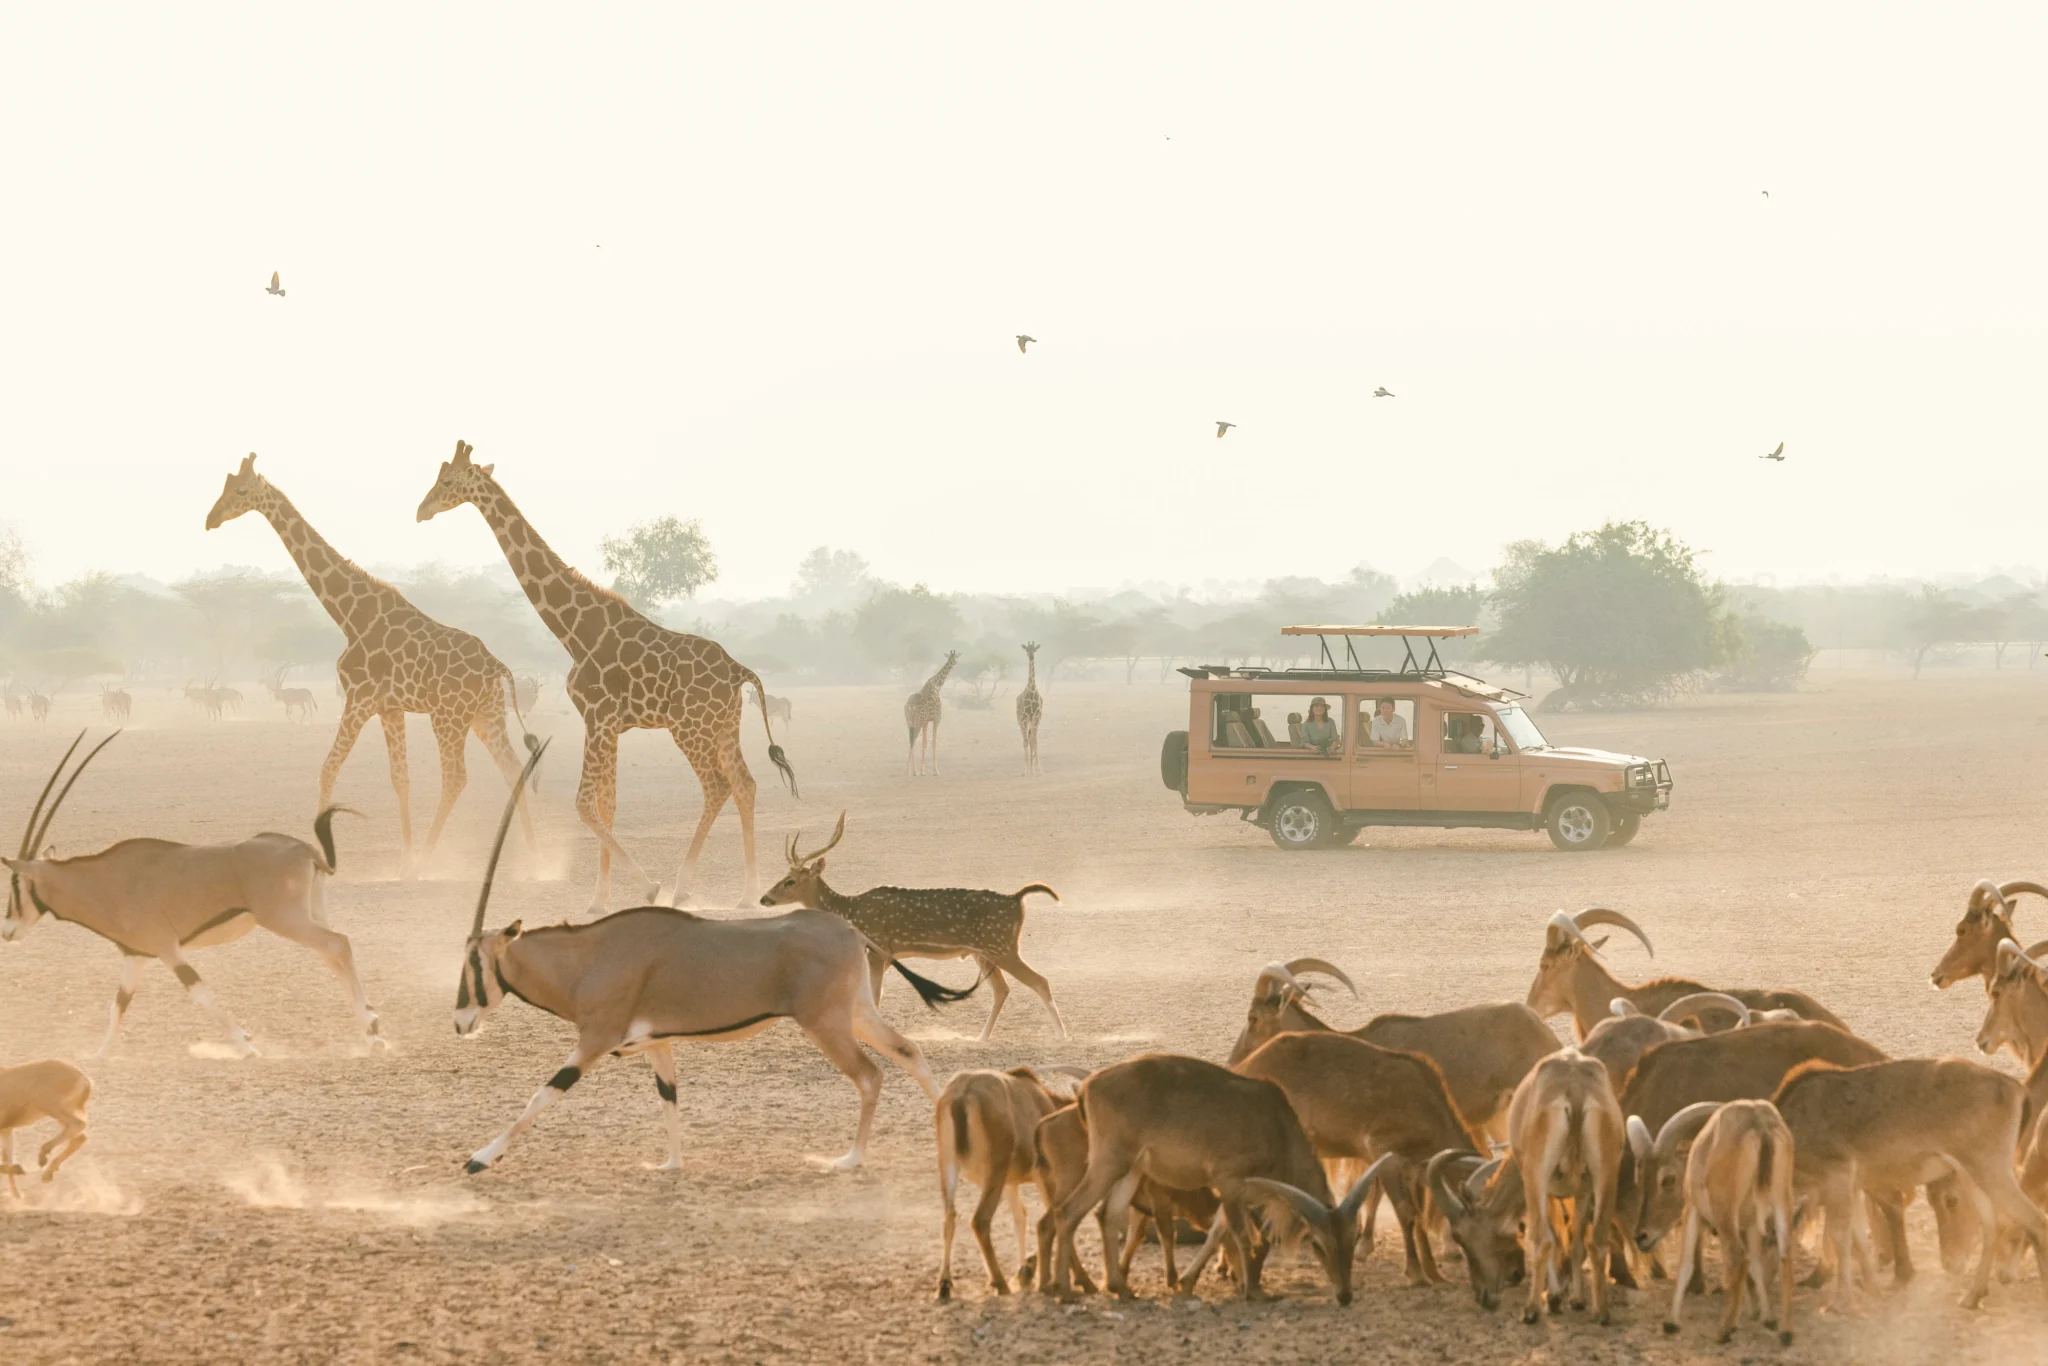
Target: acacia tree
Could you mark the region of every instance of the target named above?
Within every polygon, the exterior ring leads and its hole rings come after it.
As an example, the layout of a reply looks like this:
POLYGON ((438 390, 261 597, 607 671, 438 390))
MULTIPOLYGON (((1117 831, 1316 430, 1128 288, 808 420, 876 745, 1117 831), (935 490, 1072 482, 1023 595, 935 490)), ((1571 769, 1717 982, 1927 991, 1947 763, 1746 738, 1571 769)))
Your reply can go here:
POLYGON ((1544 705, 1618 705, 1667 697, 1731 655, 1736 632, 1720 588, 1700 575, 1693 551, 1668 533, 1637 522, 1612 523, 1573 535, 1557 547, 1526 540, 1508 546, 1504 565, 1495 572, 1494 604, 1500 623, 1485 647, 1488 658, 1508 665, 1541 665, 1555 674, 1563 686, 1544 705))
POLYGON ((604 537, 601 543, 603 567, 616 575, 613 589, 636 605, 657 607, 675 599, 692 597, 697 589, 716 580, 718 572, 717 558, 699 523, 670 516, 632 526, 624 537, 604 537))
POLYGON ((953 648, 965 629, 963 619, 954 603, 918 583, 908 590, 889 584, 877 586, 853 616, 852 637, 876 664, 910 673, 935 669, 949 648, 953 648))

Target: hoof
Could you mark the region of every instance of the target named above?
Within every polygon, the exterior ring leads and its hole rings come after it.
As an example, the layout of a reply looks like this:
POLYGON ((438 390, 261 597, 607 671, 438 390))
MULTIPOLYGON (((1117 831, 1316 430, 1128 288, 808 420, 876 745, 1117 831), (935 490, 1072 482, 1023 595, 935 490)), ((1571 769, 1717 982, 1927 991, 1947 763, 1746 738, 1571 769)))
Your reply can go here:
POLYGON ((1790 1346, 1793 1341, 1793 1333, 1789 1330, 1779 1331, 1778 1338, 1781 1345, 1790 1346))
POLYGON ((1521 1321, 1526 1325, 1537 1325, 1541 1320, 1541 1312, 1537 1309, 1533 1307, 1524 1310, 1521 1321))
POLYGON ((1731 1341, 1734 1334, 1732 1329, 1717 1334, 1716 1341, 1717 1345, 1725 1345, 1731 1341))
POLYGON ((488 1170, 487 1164, 480 1162, 473 1157, 464 1164, 464 1173, 468 1175, 474 1175, 488 1170))
POLYGON ((1680 1331, 1680 1326, 1676 1321, 1666 1320, 1663 1325, 1663 1332, 1667 1335, 1677 1335, 1680 1331))
POLYGON ((942 1278, 939 1283, 937 1294, 937 1299, 941 1302, 949 1302, 952 1297, 952 1287, 950 1279, 942 1278))
POLYGON ((1006 1296, 1010 1294, 1010 1289, 1006 1282, 1000 1279, 990 1281, 990 1289, 993 1294, 1000 1296, 1006 1296))
POLYGON ((1549 1295, 1546 1299, 1547 1311, 1552 1315, 1556 1315, 1561 1312, 1563 1301, 1562 1295, 1549 1295))

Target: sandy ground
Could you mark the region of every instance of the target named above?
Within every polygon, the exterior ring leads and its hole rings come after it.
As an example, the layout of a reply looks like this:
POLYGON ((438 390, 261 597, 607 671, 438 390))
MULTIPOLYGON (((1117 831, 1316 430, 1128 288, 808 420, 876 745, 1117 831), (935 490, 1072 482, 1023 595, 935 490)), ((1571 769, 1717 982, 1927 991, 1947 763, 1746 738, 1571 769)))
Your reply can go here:
MULTIPOLYGON (((1627 1302, 1606 1331, 1568 1313, 1534 1328, 1477 1310, 1463 1285, 1407 1289, 1387 1224, 1352 1307, 1338 1308, 1308 1263, 1275 1260, 1276 1305, 1240 1306, 1212 1278, 1199 1301, 1168 1302, 1151 1252, 1139 1264, 1140 1302, 1075 1306, 987 1295, 963 1226, 960 1301, 934 1303, 939 1222, 929 1106, 903 1075, 889 1071, 869 1167, 851 1176, 817 1169, 851 1140, 855 1093, 791 1028, 681 1055, 687 1169, 663 1174, 660 1112, 645 1062, 612 1063, 591 1075, 488 1175, 463 1178, 461 1160, 507 1123, 568 1052, 566 1026, 514 1002, 467 1042, 449 1027, 459 948, 503 786, 472 744, 472 786, 426 879, 399 882, 395 806, 378 737, 367 732, 340 785, 366 818, 340 826, 340 875, 328 898, 397 1050, 355 1057, 341 991, 315 957, 261 934, 196 956, 201 971, 266 1050, 256 1061, 220 1059, 220 1034, 160 967, 149 967, 116 1056, 94 1064, 93 1141, 55 1183, 0 1211, 0 1361, 1087 1361, 1113 1359, 1619 1362, 2037 1360, 2048 1353, 2048 1306, 2034 1268, 1969 1314, 1937 1262, 1925 1206, 1914 1210, 1921 1279, 1824 1320, 1802 1299, 1791 1349, 1746 1326, 1730 1349, 1711 1347, 1706 1305, 1681 1339, 1661 1335, 1662 1298, 1627 1302)), ((1249 826, 1185 815, 1155 776, 1161 734, 1186 722, 1184 692, 1154 683, 1049 686, 1042 779, 1024 779, 1007 698, 992 712, 948 712, 938 779, 904 776, 898 689, 792 690, 802 803, 762 779, 762 854, 851 811, 835 884, 1056 885, 1065 904, 1033 903, 1024 953, 1051 978, 1076 1037, 1062 1043, 1034 998, 1015 993, 994 1042, 978 1044, 982 1000, 927 1015, 898 984, 883 1010, 923 1043, 937 1071, 1032 1062, 1105 1063, 1147 1048, 1225 1055, 1260 963, 1312 952, 1349 967, 1368 999, 1331 1005, 1333 1022, 1524 995, 1551 910, 1603 903, 1638 915, 1660 950, 1654 965, 1630 944, 1609 951, 1624 978, 1679 971, 1725 983, 1800 985, 1895 1053, 1968 1053, 1983 1003, 1975 986, 1934 994, 1925 983, 1974 878, 2044 873, 2037 825, 2048 758, 2048 672, 1926 678, 1822 673, 1798 697, 1710 698, 1655 712, 1545 719, 1552 738, 1668 757, 1677 781, 1675 806, 1625 851, 1561 856, 1537 833, 1379 831, 1355 849, 1286 856, 1249 826)), ((198 724, 178 699, 154 693, 74 794, 52 837, 67 854, 140 833, 203 841, 307 826, 333 718, 288 726, 266 704, 222 725, 198 724)), ((0 955, 0 1061, 84 1054, 97 1043, 117 968, 113 949, 76 927, 48 924, 0 955)), ((492 920, 582 917, 595 850, 568 810, 579 729, 546 699, 535 726, 563 737, 543 776, 541 851, 511 845, 492 920)), ((620 833, 649 866, 672 878, 700 799, 668 737, 641 732, 625 745, 620 833)), ((57 752, 97 706, 66 698, 49 726, 0 725, 5 819, 18 822, 57 752)), ((739 895, 740 841, 729 815, 714 832, 699 893, 713 906, 739 895)), ((423 831, 438 784, 425 725, 414 721, 414 814, 423 831)), ((756 773, 767 773, 757 712, 746 734, 756 773)))

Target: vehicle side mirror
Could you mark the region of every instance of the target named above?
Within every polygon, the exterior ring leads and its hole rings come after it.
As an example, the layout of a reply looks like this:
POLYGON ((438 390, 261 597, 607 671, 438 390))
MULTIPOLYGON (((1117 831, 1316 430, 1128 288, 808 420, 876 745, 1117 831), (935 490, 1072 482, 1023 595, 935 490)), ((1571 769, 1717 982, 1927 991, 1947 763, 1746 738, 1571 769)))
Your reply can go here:
POLYGON ((1495 760, 1503 757, 1505 750, 1501 741, 1496 737, 1490 752, 1490 757, 1495 760))

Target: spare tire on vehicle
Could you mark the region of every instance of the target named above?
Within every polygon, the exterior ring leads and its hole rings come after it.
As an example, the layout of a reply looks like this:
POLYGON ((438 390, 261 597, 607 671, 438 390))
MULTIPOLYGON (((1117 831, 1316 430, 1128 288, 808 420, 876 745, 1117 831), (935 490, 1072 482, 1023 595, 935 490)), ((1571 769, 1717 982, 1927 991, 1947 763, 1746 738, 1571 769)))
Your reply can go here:
POLYGON ((1162 748, 1160 767, 1162 782, 1169 789, 1185 794, 1188 770, 1189 735, 1185 730, 1168 733, 1162 748))

